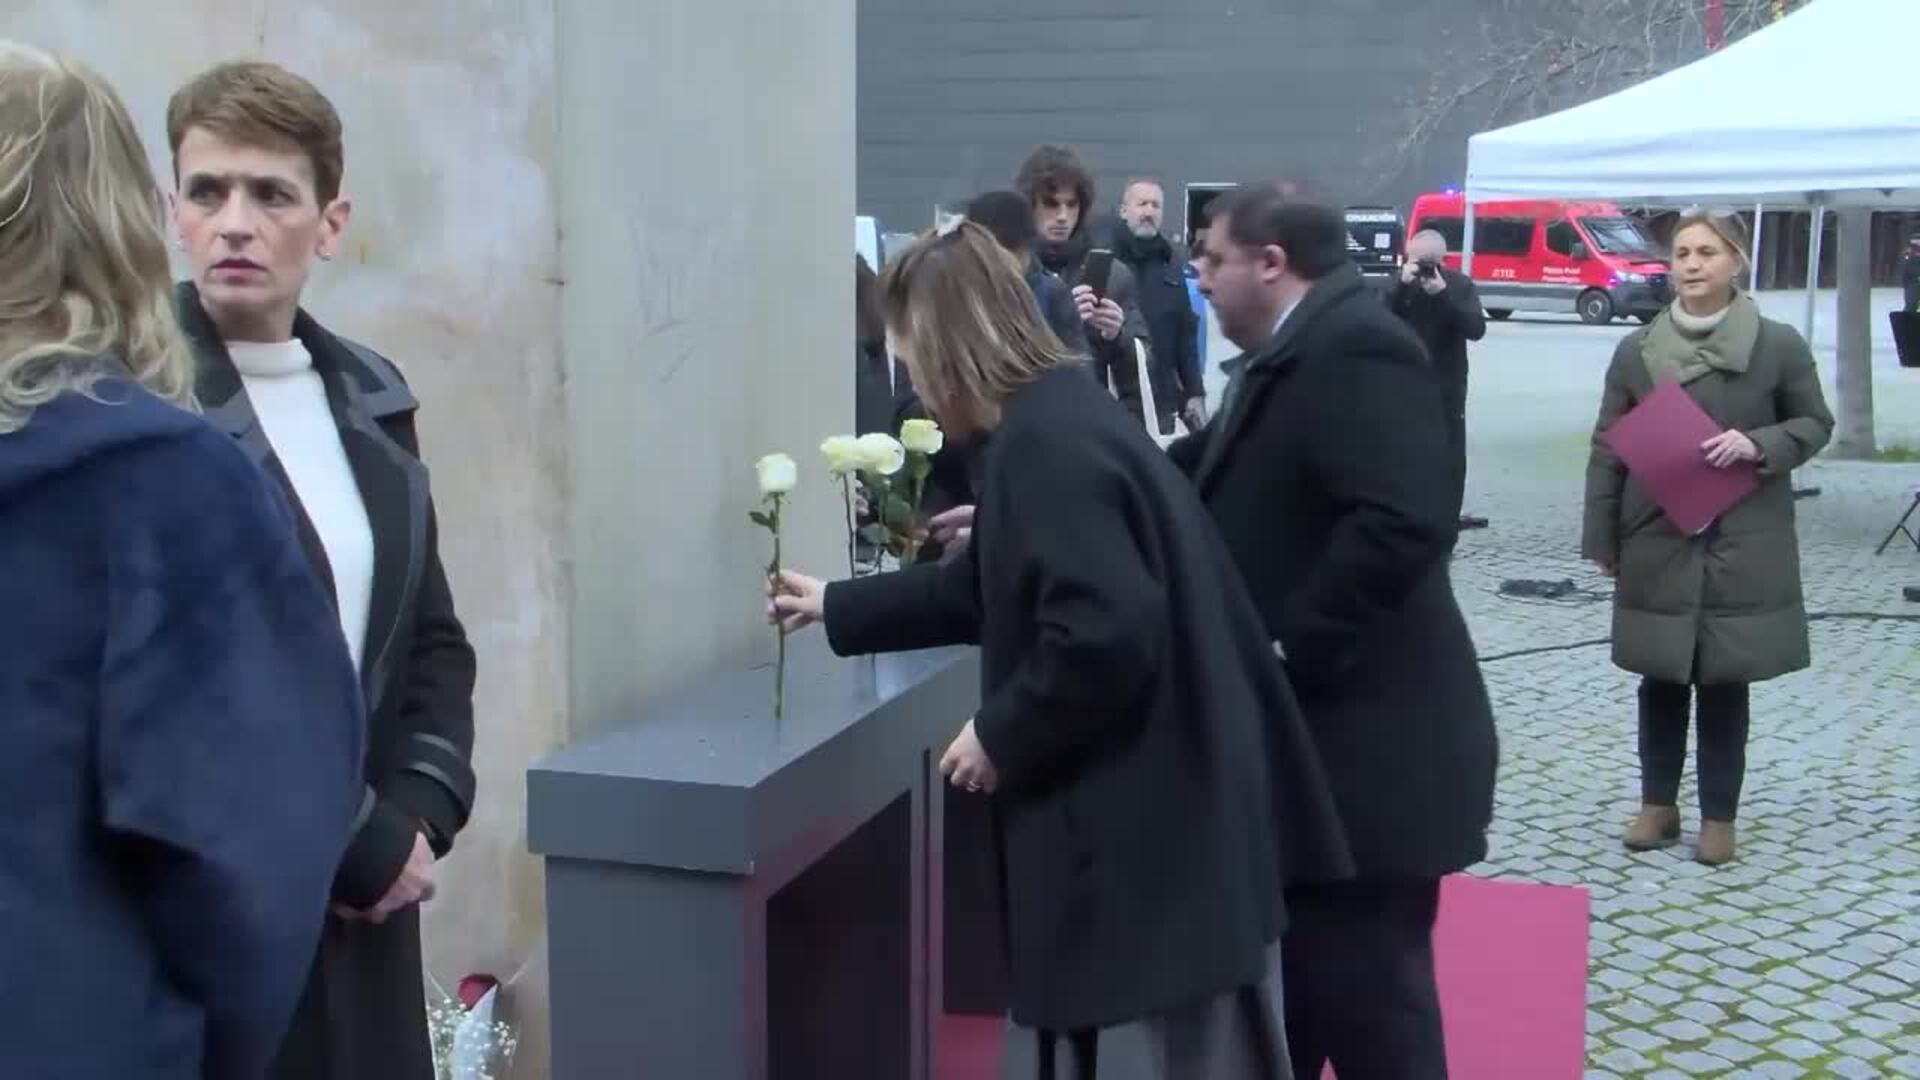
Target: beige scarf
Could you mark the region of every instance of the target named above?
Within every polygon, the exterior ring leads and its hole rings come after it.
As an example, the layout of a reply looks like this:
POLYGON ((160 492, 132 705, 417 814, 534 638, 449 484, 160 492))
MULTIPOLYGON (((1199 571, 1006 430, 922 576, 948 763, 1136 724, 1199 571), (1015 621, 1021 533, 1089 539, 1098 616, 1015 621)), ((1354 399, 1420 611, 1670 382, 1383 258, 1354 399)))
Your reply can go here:
POLYGON ((1654 319, 1643 341, 1642 355, 1653 384, 1674 380, 1685 385, 1714 370, 1738 374, 1746 371, 1759 335, 1761 318, 1753 299, 1737 290, 1730 304, 1716 315, 1703 317, 1688 315, 1676 301, 1654 319))

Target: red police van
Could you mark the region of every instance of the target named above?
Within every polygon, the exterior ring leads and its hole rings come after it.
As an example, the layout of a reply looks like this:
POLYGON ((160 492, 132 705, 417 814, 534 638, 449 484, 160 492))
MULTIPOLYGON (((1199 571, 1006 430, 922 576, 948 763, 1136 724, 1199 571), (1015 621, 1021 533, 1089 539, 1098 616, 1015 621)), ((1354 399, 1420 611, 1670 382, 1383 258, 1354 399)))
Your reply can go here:
MULTIPOLYGON (((1653 241, 1613 204, 1530 200, 1475 203, 1475 239, 1471 273, 1489 317, 1503 320, 1516 311, 1561 313, 1573 311, 1589 324, 1605 324, 1620 316, 1649 321, 1671 300, 1667 266, 1653 241)), ((1459 269, 1464 224, 1461 194, 1425 194, 1416 198, 1407 229, 1408 235, 1431 228, 1447 238, 1449 267, 1459 269)))

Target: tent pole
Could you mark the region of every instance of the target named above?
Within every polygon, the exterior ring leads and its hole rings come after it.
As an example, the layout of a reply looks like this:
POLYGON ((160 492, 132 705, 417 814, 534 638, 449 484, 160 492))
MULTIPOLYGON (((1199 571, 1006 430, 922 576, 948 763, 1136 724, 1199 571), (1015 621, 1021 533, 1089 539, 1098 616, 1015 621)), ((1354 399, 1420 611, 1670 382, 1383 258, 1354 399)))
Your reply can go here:
POLYGON ((1474 204, 1469 197, 1463 200, 1463 224, 1461 246, 1461 273, 1471 279, 1474 246, 1475 228, 1474 204))
POLYGON ((1760 272, 1760 261, 1763 248, 1764 226, 1764 205, 1756 202, 1754 214, 1754 225, 1752 243, 1750 283, 1750 293, 1757 293, 1759 288, 1760 272))
POLYGON ((1818 280, 1822 248, 1822 237, 1825 207, 1824 203, 1815 203, 1811 212, 1811 220, 1803 333, 1809 347, 1813 348, 1813 335, 1815 323, 1818 280))

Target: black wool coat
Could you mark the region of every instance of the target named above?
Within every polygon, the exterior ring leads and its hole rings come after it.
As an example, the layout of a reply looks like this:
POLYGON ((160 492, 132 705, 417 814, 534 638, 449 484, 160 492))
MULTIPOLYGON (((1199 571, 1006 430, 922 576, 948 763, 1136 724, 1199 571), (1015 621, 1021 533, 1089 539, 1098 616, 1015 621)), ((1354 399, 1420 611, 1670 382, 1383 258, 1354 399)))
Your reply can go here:
POLYGON ((1472 641, 1451 587, 1448 564, 1457 526, 1441 388, 1418 340, 1371 292, 1356 269, 1346 266, 1314 284, 1266 346, 1245 357, 1243 382, 1207 428, 1169 448, 1169 455, 1191 475, 1250 589, 1267 632, 1280 651, 1327 770, 1362 878, 1425 877, 1456 871, 1485 858, 1498 753, 1495 725, 1472 641))
MULTIPOLYGON (((418 404, 394 364, 363 346, 334 335, 303 311, 294 326, 322 381, 374 535, 375 566, 362 676, 368 720, 364 797, 355 832, 334 881, 334 903, 361 911, 374 905, 399 875, 418 836, 425 834, 437 855, 444 856, 470 815, 476 786, 471 764, 476 659, 457 614, 439 555, 428 471, 419 456, 414 417, 418 404)), ((272 1080, 431 1080, 418 909, 402 911, 380 925, 328 916, 311 977, 274 1070, 272 1080)), ((191 285, 179 287, 177 306, 197 357, 196 389, 208 420, 229 434, 281 486, 292 508, 309 564, 329 597, 335 591, 323 545, 257 418, 229 354, 191 285)))
POLYGON ((1425 346, 1439 380, 1451 416, 1465 412, 1469 378, 1468 343, 1483 340, 1487 327, 1486 317, 1474 283, 1469 277, 1444 267, 1439 271, 1447 286, 1437 295, 1429 295, 1418 283, 1408 284, 1395 281, 1388 297, 1392 310, 1410 325, 1425 346))
POLYGON ((975 730, 1002 779, 992 801, 1002 862, 1013 1019, 1024 1026, 1065 1031, 1118 1024, 1263 978, 1266 946, 1283 930, 1282 882, 1343 873, 1350 865, 1318 763, 1267 636, 1191 488, 1122 408, 1078 369, 1048 372, 1013 394, 986 448, 973 540, 951 560, 829 586, 824 621, 835 651, 850 654, 977 641, 982 649, 983 688, 975 730))

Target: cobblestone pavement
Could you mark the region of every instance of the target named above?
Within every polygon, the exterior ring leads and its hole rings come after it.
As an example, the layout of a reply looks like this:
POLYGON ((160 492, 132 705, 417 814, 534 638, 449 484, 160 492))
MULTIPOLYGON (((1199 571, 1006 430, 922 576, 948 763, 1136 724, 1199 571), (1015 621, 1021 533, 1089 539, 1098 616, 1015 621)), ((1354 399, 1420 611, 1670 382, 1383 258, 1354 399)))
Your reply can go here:
MULTIPOLYGON (((1588 888, 1593 910, 1588 1025, 1588 1077, 1920 1077, 1920 625, 1920 605, 1902 600, 1901 585, 1920 585, 1920 553, 1896 545, 1877 558, 1871 551, 1920 485, 1920 466, 1817 462, 1797 475, 1796 486, 1822 489, 1798 505, 1815 662, 1812 670, 1756 687, 1738 861, 1710 871, 1689 860, 1695 827, 1691 767, 1682 794, 1687 843, 1666 852, 1631 856, 1618 840, 1638 801, 1633 679, 1608 662, 1608 582, 1578 561, 1578 526, 1586 440, 1611 345, 1624 331, 1544 323, 1499 325, 1474 354, 1472 511, 1492 519, 1492 528, 1466 536, 1455 564, 1456 586, 1476 635, 1501 725, 1503 758, 1491 858, 1477 873, 1588 888), (1499 596, 1503 581, 1571 581, 1578 590, 1566 600, 1528 601, 1499 596)), ((1920 441, 1920 374, 1883 364, 1878 371, 1882 443, 1920 441)))

